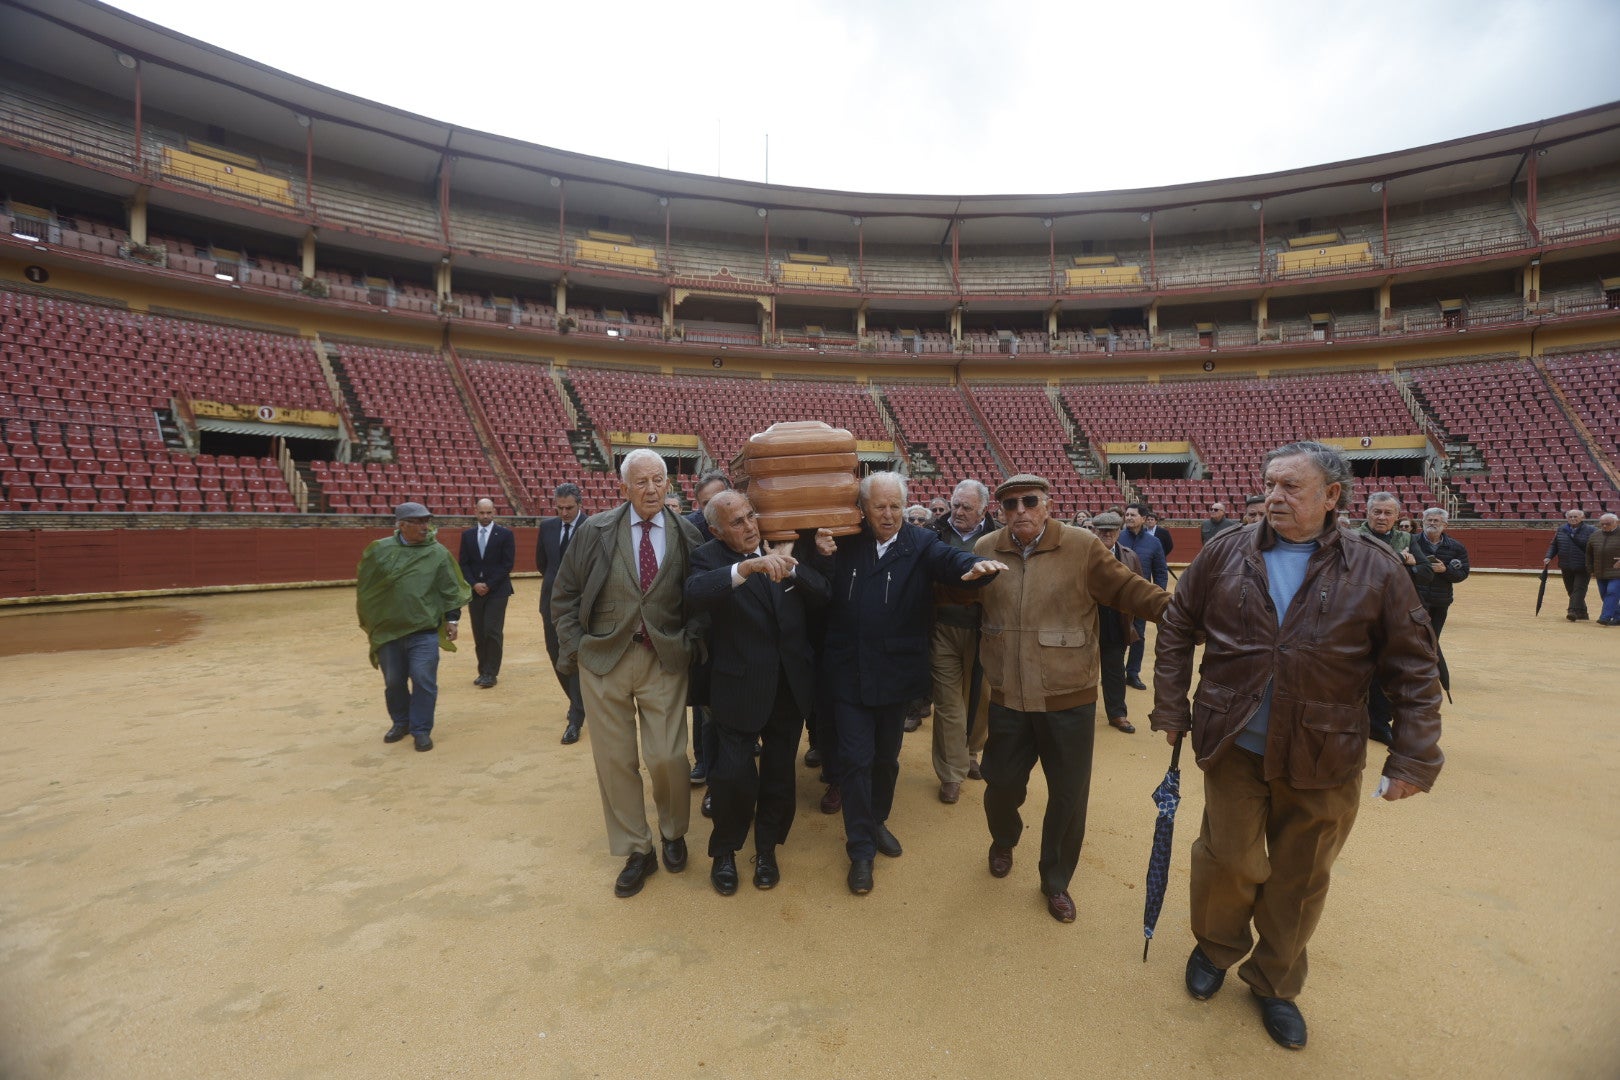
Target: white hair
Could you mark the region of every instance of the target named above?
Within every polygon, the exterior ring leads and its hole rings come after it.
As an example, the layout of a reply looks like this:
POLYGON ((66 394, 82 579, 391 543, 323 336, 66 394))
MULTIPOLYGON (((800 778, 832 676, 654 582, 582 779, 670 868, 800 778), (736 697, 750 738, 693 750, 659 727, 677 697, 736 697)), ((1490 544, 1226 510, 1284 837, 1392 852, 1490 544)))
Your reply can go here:
POLYGON ((976 498, 982 510, 988 505, 990 497, 989 491, 985 484, 975 479, 969 478, 959 482, 953 490, 952 496, 953 500, 959 498, 965 494, 971 494, 976 498))
POLYGON ((1429 507, 1424 510, 1421 517, 1426 520, 1432 517, 1438 518, 1443 522, 1449 522, 1449 514, 1445 509, 1438 507, 1429 507))
POLYGON ((901 504, 907 503, 907 484, 904 476, 897 472, 891 471, 879 471, 868 474, 859 481, 859 502, 864 507, 869 503, 872 488, 876 482, 885 482, 892 483, 898 487, 901 504))
POLYGON ((1604 513, 1599 519, 1600 523, 1605 522, 1620 522, 1620 517, 1613 513, 1604 513))
POLYGON ((650 460, 658 465, 661 474, 667 479, 668 473, 667 465, 662 457, 652 450, 647 448, 638 448, 628 453, 621 463, 619 472, 621 481, 628 483, 628 473, 633 463, 650 460))

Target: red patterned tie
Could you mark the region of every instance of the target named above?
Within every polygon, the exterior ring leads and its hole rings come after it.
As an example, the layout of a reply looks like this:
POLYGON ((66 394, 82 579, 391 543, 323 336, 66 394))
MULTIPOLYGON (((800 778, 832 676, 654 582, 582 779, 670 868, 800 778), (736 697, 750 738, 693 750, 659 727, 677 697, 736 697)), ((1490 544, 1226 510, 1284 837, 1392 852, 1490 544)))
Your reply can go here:
POLYGON ((643 534, 639 546, 638 562, 641 588, 644 594, 650 589, 658 570, 658 566, 654 549, 650 538, 654 522, 649 519, 639 523, 643 530, 643 534))
MULTIPOLYGON (((641 590, 644 594, 650 589, 658 571, 656 555, 650 537, 654 522, 650 519, 639 522, 643 532, 638 551, 638 564, 641 590)), ((649 651, 653 648, 646 624, 643 620, 640 628, 641 642, 649 651)))

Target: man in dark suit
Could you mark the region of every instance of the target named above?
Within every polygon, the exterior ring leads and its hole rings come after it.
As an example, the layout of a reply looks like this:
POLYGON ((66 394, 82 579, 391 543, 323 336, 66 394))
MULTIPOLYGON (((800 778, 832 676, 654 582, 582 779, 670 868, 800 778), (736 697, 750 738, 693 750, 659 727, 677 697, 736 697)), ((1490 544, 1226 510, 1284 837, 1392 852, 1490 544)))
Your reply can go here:
MULTIPOLYGON (((689 777, 695 786, 708 783, 709 768, 717 752, 716 736, 711 726, 711 709, 707 702, 709 677, 707 664, 695 664, 691 677, 692 740, 694 764, 689 777)), ((707 503, 720 493, 730 489, 730 481, 723 472, 712 470, 699 477, 693 490, 695 509, 686 515, 686 519, 697 529, 703 543, 715 539, 704 513, 707 503)), ((703 804, 705 817, 711 813, 712 798, 706 793, 703 804)))
POLYGON ((983 581, 1006 566, 951 547, 930 529, 903 523, 906 483, 898 473, 878 472, 861 480, 859 502, 866 521, 860 533, 835 540, 828 530, 817 530, 817 552, 832 559, 827 633, 821 657, 822 677, 831 686, 832 731, 837 740, 840 789, 850 867, 847 886, 858 896, 872 890, 874 853, 898 858, 902 846, 885 824, 893 804, 906 702, 927 695, 931 689, 930 644, 934 583, 983 581))
POLYGON ((554 490, 554 506, 556 516, 545 518, 539 526, 536 553, 536 566, 542 576, 542 585, 539 608, 543 623, 546 648, 559 682, 570 702, 562 744, 572 744, 578 741, 585 714, 577 672, 565 675, 557 667, 559 643, 551 608, 553 587, 564 556, 576 530, 586 517, 581 508, 581 492, 577 485, 564 482, 554 490))
POLYGON ((585 522, 564 557, 552 600, 560 647, 557 667, 564 673, 579 672, 581 692, 593 724, 592 748, 611 851, 628 859, 614 886, 618 897, 635 896, 659 863, 647 817, 637 746, 652 783, 665 868, 676 874, 686 867, 690 801, 685 714, 690 663, 707 633, 708 617, 685 614, 683 592, 693 550, 700 546, 696 529, 662 503, 669 484, 666 464, 655 452, 643 447, 626 455, 620 473, 624 504, 585 522))
POLYGON ((494 502, 486 497, 475 504, 476 525, 462 532, 459 550, 459 566, 473 593, 468 609, 475 645, 479 673, 473 684, 482 688, 490 688, 496 685, 503 655, 504 624, 507 602, 514 592, 510 577, 515 561, 515 535, 510 529, 495 522, 494 502))
POLYGON ((710 613, 710 719, 718 748, 709 769, 714 824, 708 851, 713 860, 711 882, 721 895, 732 895, 739 885, 735 858, 753 821, 756 847, 754 885, 762 890, 774 887, 781 878, 774 849, 786 840, 795 814, 795 760, 803 720, 812 707, 815 662, 806 629, 805 607, 827 602, 828 582, 814 567, 793 557, 791 542, 762 547, 757 515, 747 497, 726 489, 707 501, 704 514, 716 539, 696 549, 684 590, 689 611, 710 613), (757 767, 753 751, 756 739, 763 745, 757 767))

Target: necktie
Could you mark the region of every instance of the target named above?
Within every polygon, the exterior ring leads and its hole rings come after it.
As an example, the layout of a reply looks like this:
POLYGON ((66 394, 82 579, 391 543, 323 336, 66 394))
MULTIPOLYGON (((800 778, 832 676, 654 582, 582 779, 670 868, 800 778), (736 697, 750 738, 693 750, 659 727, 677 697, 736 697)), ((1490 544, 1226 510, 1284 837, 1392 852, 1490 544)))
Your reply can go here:
POLYGON ((639 545, 638 564, 641 588, 644 593, 649 590, 658 571, 656 556, 650 537, 653 524, 651 519, 640 522, 643 534, 639 545))
POLYGON ((486 553, 489 531, 489 527, 485 526, 480 528, 479 533, 479 543, 480 557, 482 558, 486 553))
POLYGON ((563 524, 562 534, 559 546, 559 558, 566 552, 570 539, 572 525, 571 521, 563 524))
MULTIPOLYGON (((643 532, 639 546, 638 563, 641 590, 644 594, 649 590, 658 571, 656 556, 650 537, 653 523, 650 519, 640 522, 643 532)), ((644 619, 640 631, 643 645, 649 649, 653 648, 644 619)))

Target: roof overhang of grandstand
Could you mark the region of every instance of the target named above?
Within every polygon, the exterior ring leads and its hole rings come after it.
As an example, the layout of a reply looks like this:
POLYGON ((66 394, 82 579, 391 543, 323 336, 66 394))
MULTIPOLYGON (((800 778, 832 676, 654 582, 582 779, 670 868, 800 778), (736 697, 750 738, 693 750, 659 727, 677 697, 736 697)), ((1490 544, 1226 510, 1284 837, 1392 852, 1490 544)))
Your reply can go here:
POLYGON ((448 124, 321 86, 153 24, 93 0, 0 0, 0 61, 32 68, 131 101, 135 76, 116 59, 120 52, 140 62, 144 108, 219 126, 247 140, 303 155, 306 133, 298 117, 311 118, 315 157, 433 189, 445 158, 452 158, 452 184, 457 191, 533 206, 556 206, 552 177, 565 182, 569 208, 630 220, 660 220, 666 198, 680 227, 746 234, 762 231, 758 210, 767 209, 775 236, 849 237, 859 217, 868 239, 891 244, 941 243, 956 219, 964 242, 1022 244, 1078 237, 1140 236, 1148 214, 1161 232, 1208 232, 1252 227, 1258 201, 1275 221, 1365 211, 1387 197, 1395 205, 1506 186, 1520 176, 1527 154, 1544 151, 1542 175, 1573 171, 1613 158, 1620 131, 1620 103, 1438 144, 1299 170, 1164 187, 1096 192, 971 196, 859 193, 765 184, 656 169, 561 150, 448 124))

